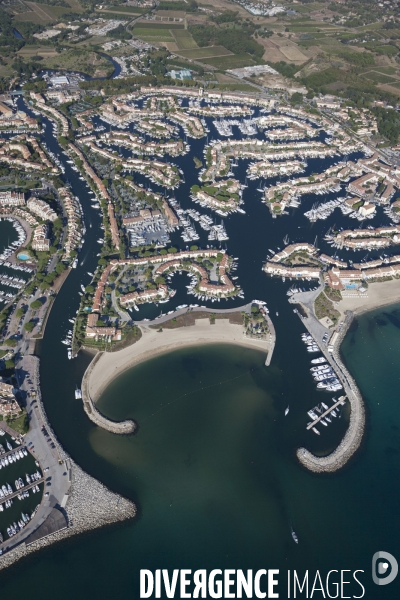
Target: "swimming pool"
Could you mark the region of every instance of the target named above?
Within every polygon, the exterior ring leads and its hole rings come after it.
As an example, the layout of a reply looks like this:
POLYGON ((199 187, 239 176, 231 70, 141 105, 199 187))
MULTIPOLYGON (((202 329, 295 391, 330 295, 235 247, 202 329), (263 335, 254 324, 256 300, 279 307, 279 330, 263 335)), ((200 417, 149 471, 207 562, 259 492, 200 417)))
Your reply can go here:
POLYGON ((18 259, 22 261, 26 261, 30 259, 30 255, 26 253, 19 253, 17 256, 18 259))

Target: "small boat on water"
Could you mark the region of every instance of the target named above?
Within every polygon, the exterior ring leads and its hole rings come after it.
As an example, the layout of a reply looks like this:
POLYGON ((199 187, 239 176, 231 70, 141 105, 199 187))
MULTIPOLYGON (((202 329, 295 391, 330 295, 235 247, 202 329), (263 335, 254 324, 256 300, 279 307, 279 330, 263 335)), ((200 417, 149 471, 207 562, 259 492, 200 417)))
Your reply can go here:
POLYGON ((289 405, 285 410, 285 415, 286 417, 289 412, 289 405))
POLYGON ((82 397, 82 393, 81 389, 80 389, 76 387, 75 394, 75 399, 81 399, 82 397))
POLYGON ((293 539, 296 544, 298 544, 298 539, 297 535, 291 526, 291 534, 293 539))

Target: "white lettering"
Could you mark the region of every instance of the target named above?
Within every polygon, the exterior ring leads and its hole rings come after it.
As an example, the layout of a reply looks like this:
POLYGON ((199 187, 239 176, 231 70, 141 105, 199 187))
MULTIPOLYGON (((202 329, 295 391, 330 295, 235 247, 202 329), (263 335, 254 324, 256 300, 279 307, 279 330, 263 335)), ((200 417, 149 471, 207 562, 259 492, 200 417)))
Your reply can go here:
POLYGON ((237 570, 237 598, 242 598, 242 591, 243 589, 247 598, 252 598, 253 594, 253 581, 252 570, 247 570, 247 580, 242 570, 237 570))
POLYGON ((303 593, 303 588, 306 587, 306 598, 308 598, 308 570, 307 570, 302 584, 300 587, 300 583, 298 579, 296 570, 294 570, 294 598, 296 598, 296 582, 299 589, 299 593, 303 593))
POLYGON ((193 593, 193 598, 199 598, 199 593, 201 589, 201 598, 206 598, 207 592, 207 571, 204 569, 201 570, 196 570, 193 577, 195 586, 193 593))
POLYGON ((148 598, 152 595, 153 591, 154 583, 154 578, 152 572, 146 569, 140 569, 140 598, 148 598))
POLYGON ((329 580, 331 573, 338 573, 338 571, 336 570, 331 570, 330 572, 329 570, 326 580, 326 588, 327 594, 329 598, 338 598, 339 594, 339 585, 338 583, 334 583, 332 584, 336 591, 336 595, 331 595, 329 589, 330 591, 330 582, 329 580))
POLYGON ((323 595, 324 599, 326 597, 321 578, 318 570, 317 570, 314 581, 313 586, 311 592, 310 598, 313 598, 314 591, 321 591, 323 595), (317 581, 317 579, 320 586, 321 587, 316 587, 317 581))
POLYGON ((274 587, 279 584, 278 583, 277 579, 274 578, 274 575, 278 575, 280 570, 276 569, 271 569, 269 570, 268 571, 268 598, 279 598, 279 594, 276 592, 274 592, 274 587))
POLYGON ((263 598, 267 597, 265 592, 261 592, 260 587, 260 580, 261 576, 266 575, 267 571, 263 569, 257 571, 255 576, 254 583, 254 591, 257 598, 263 598))
POLYGON ((164 569, 162 572, 163 576, 164 585, 167 597, 168 598, 174 598, 179 572, 180 571, 176 569, 175 568, 173 572, 171 584, 170 585, 169 579, 168 570, 164 569))
POLYGON ((360 596, 354 596, 353 594, 353 598, 360 598, 364 597, 365 591, 365 589, 361 582, 357 579, 356 574, 357 573, 359 572, 364 573, 364 571, 362 570, 358 570, 353 573, 353 576, 356 582, 361 586, 362 590, 362 595, 360 596))
POLYGON ((235 598, 235 596, 234 592, 231 592, 230 589, 234 584, 234 580, 230 577, 235 574, 235 570, 230 569, 226 569, 224 572, 224 598, 228 598, 230 599, 235 598))
POLYGON ((186 598, 191 598, 191 596, 190 592, 186 592, 186 587, 191 584, 189 579, 187 579, 187 575, 191 575, 191 570, 187 569, 182 569, 181 571, 180 586, 180 592, 181 598, 188 599, 186 598))
POLYGON ((161 572, 158 568, 155 573, 155 597, 157 598, 161 598, 161 572))
POLYGON ((342 570, 341 573, 341 598, 350 598, 350 596, 344 596, 344 592, 343 588, 344 584, 348 584, 351 582, 345 581, 343 579, 343 574, 346 572, 350 572, 350 570, 342 570))
POLYGON ((218 580, 219 581, 215 582, 215 577, 218 575, 222 575, 222 571, 219 569, 215 569, 210 572, 209 579, 209 586, 208 584, 209 591, 209 595, 213 598, 222 598, 222 581, 218 580))

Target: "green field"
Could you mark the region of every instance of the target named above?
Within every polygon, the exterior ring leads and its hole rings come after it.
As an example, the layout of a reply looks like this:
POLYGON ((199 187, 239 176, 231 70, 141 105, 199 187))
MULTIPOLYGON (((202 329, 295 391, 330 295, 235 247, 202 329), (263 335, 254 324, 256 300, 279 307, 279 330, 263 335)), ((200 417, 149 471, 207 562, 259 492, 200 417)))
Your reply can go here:
MULTIPOLYGON (((145 10, 147 9, 143 9, 139 7, 121 6, 115 6, 115 9, 109 8, 105 9, 101 9, 95 8, 96 12, 109 13, 126 14, 127 16, 131 15, 133 16, 142 14, 148 11, 145 10)), ((70 3, 71 0, 69 0, 70 3)))
POLYGON ((177 29, 184 29, 184 25, 179 23, 160 23, 152 21, 147 20, 145 21, 138 21, 135 25, 135 29, 138 28, 147 28, 164 30, 177 29))
POLYGON ((198 48, 197 44, 190 33, 184 29, 180 29, 178 30, 177 29, 170 31, 175 39, 177 45, 180 50, 196 49, 198 48))
POLYGON ((233 55, 203 59, 203 62, 212 66, 218 69, 224 70, 243 67, 248 66, 252 66, 256 64, 262 64, 261 60, 257 63, 247 54, 240 54, 236 55, 232 54, 233 55))
POLYGON ((218 57, 226 55, 232 55, 234 54, 222 46, 211 46, 209 47, 204 47, 188 50, 179 51, 179 55, 185 58, 195 60, 199 60, 214 57, 218 57))
POLYGON ((364 77, 376 83, 397 83, 398 81, 387 75, 378 72, 372 71, 371 72, 364 74, 364 77))
POLYGON ((142 28, 136 29, 136 26, 133 30, 133 34, 138 37, 141 38, 155 41, 159 41, 174 42, 174 38, 168 30, 160 31, 159 29, 147 28, 142 28))

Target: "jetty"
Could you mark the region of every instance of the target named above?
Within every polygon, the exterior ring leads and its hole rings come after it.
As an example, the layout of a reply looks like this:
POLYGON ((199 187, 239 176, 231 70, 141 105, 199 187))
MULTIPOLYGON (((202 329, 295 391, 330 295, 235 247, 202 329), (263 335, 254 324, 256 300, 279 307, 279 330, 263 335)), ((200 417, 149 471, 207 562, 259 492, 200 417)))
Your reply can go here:
POLYGON ((336 402, 326 410, 316 419, 312 422, 307 425, 307 430, 311 429, 317 425, 324 417, 329 416, 330 413, 336 408, 340 405, 344 406, 346 398, 345 396, 341 396, 337 402, 336 402))
POLYGON ((327 333, 331 335, 332 331, 327 329, 316 317, 314 311, 314 302, 324 287, 320 286, 317 290, 295 293, 290 297, 289 302, 301 304, 303 315, 300 311, 296 312, 306 328, 313 337, 321 352, 334 370, 344 389, 351 408, 349 426, 343 438, 335 450, 326 456, 316 456, 306 449, 302 447, 297 450, 296 454, 301 464, 308 469, 314 472, 335 472, 344 466, 354 455, 361 445, 365 427, 365 409, 363 399, 355 381, 343 363, 340 356, 340 346, 352 322, 354 315, 351 311, 347 311, 345 320, 339 324, 336 330, 337 335, 332 336, 329 348, 322 341, 323 336, 327 333))

